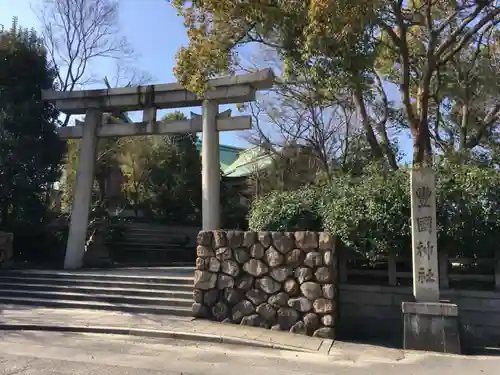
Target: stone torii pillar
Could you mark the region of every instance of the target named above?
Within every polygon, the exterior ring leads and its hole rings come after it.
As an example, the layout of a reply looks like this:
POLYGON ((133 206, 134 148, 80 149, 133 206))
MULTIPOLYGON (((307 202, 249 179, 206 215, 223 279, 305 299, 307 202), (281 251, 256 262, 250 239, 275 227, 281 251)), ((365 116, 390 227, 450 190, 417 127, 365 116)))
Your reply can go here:
POLYGON ((191 113, 192 118, 202 118, 202 229, 205 231, 220 229, 220 151, 219 134, 216 124, 217 118, 229 118, 231 114, 231 109, 222 113, 218 113, 218 102, 211 100, 204 100, 202 107, 202 116, 191 113))
POLYGON ((92 188, 94 180, 94 168, 95 164, 97 143, 98 139, 96 135, 98 127, 102 120, 102 112, 95 109, 89 109, 86 114, 83 129, 83 134, 80 142, 79 161, 75 184, 73 205, 71 213, 69 232, 64 264, 64 269, 72 269, 81 267, 83 263, 84 252, 88 229, 88 220, 91 203, 92 193, 92 188))

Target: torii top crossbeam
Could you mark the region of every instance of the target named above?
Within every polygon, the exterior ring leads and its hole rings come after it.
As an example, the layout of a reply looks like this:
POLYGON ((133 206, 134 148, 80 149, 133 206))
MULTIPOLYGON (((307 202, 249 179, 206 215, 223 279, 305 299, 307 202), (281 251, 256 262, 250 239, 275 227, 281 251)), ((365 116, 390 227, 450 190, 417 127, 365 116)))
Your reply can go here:
POLYGON ((254 100, 256 91, 271 88, 274 80, 272 69, 264 69, 250 74, 212 79, 208 83, 209 88, 202 97, 188 91, 179 83, 174 83, 110 89, 83 90, 79 91, 66 92, 47 90, 42 90, 42 99, 54 103, 57 109, 67 114, 83 114, 90 108, 99 108, 102 112, 121 111, 131 111, 149 108, 163 109, 200 106, 205 98, 216 100, 218 104, 241 103, 254 100))

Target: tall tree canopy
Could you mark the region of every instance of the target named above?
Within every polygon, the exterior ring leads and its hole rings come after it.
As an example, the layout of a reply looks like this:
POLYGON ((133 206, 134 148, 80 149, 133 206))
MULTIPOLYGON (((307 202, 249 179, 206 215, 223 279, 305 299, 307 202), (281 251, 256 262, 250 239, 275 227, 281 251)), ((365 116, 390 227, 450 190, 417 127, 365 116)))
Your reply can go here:
MULTIPOLYGON (((413 162, 418 163, 431 161, 434 143, 441 143, 449 117, 452 113, 449 97, 444 97, 446 85, 443 76, 451 77, 450 68, 471 51, 481 50, 491 58, 492 36, 497 33, 500 20, 500 4, 498 0, 411 0, 319 0, 297 1, 293 0, 257 1, 204 0, 200 1, 173 0, 174 4, 184 16, 190 43, 179 51, 176 72, 178 79, 191 89, 200 91, 205 88, 207 78, 233 70, 238 61, 238 46, 250 43, 261 43, 276 49, 284 65, 284 78, 292 82, 307 77, 316 83, 316 94, 333 101, 340 96, 349 97, 355 109, 374 157, 385 159, 395 168, 395 157, 388 132, 388 125, 395 123, 409 130, 413 141, 413 162), (387 99, 384 83, 394 84, 399 90, 401 106, 396 106, 387 99)), ((467 115, 469 143, 476 138, 482 141, 490 134, 491 127, 498 125, 500 114, 499 107, 492 103, 479 117, 481 124, 475 128, 473 118, 467 115)))
POLYGON ((34 31, 21 28, 15 19, 10 30, 0 33, 0 201, 1 225, 5 226, 15 221, 38 222, 43 219, 52 184, 60 177, 60 166, 64 152, 64 144, 59 138, 55 130, 58 119, 58 113, 52 105, 41 100, 41 89, 53 89, 56 72, 47 63, 46 54, 41 42, 34 31))

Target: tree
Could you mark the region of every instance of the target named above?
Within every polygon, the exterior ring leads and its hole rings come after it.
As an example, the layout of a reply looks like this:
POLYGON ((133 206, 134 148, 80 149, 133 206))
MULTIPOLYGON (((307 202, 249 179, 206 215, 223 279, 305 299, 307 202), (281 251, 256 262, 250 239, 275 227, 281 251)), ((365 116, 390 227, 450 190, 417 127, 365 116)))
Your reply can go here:
POLYGON ((316 18, 322 19, 323 15, 316 15, 316 2, 279 1, 271 5, 252 2, 244 2, 235 7, 228 3, 224 7, 207 2, 193 4, 176 0, 175 5, 184 13, 191 40, 190 46, 179 51, 176 73, 180 81, 195 90, 203 90, 207 78, 218 73, 231 71, 237 61, 236 54, 236 47, 249 43, 259 43, 275 49, 283 64, 283 80, 285 84, 306 82, 310 90, 314 92, 314 101, 323 102, 323 108, 329 100, 331 106, 336 106, 339 100, 346 103, 351 100, 350 107, 356 108, 367 140, 375 157, 380 158, 386 157, 389 163, 396 169, 396 162, 390 146, 386 127, 390 111, 390 103, 384 96, 382 102, 384 106, 381 117, 374 116, 381 104, 373 100, 373 109, 368 106, 367 99, 373 99, 376 93, 383 92, 380 84, 372 89, 368 97, 362 97, 370 81, 367 67, 371 66, 374 58, 374 45, 366 36, 365 25, 371 18, 371 13, 365 11, 366 1, 349 2, 349 6, 331 11, 327 20, 329 37, 310 39, 319 33, 316 18), (350 33, 352 37, 345 39, 340 38, 350 33), (340 37, 330 37, 336 34, 340 37))
MULTIPOLYGON (((470 51, 481 50, 484 36, 493 31, 500 22, 500 7, 498 1, 459 1, 444 0, 436 2, 427 1, 406 3, 402 1, 388 2, 379 12, 379 24, 383 35, 381 39, 386 54, 392 61, 386 70, 385 78, 399 85, 404 111, 413 139, 413 162, 429 162, 432 154, 432 129, 434 129, 434 138, 439 141, 440 112, 443 98, 439 91, 443 89, 440 72, 446 71, 450 72, 460 59, 464 57, 467 61, 476 59, 470 51)), ((466 77, 456 77, 460 83, 466 85, 466 91, 470 91, 473 82, 469 81, 470 76, 466 77)), ((490 115, 495 115, 500 108, 495 107, 490 115)))
POLYGON ((179 51, 176 73, 181 82, 194 90, 201 91, 205 90, 207 78, 234 69, 237 47, 249 43, 262 43, 277 49, 287 68, 284 72, 293 79, 299 79, 306 73, 313 76, 318 85, 318 92, 328 98, 336 97, 341 93, 351 96, 374 156, 378 158, 385 156, 391 166, 395 164, 387 128, 388 121, 402 119, 391 107, 384 92, 383 80, 397 84, 400 92, 404 119, 413 139, 413 159, 414 163, 431 162, 432 152, 430 127, 431 109, 435 104, 432 99, 439 70, 449 65, 452 59, 467 47, 475 44, 477 36, 495 27, 500 21, 500 7, 497 0, 474 1, 468 0, 459 1, 443 0, 438 1, 368 0, 341 1, 333 0, 257 2, 246 0, 235 5, 232 1, 209 0, 201 2, 178 0, 173 2, 184 15, 191 43, 179 51))
MULTIPOLYGON (((92 65, 104 59, 111 59, 115 61, 117 66, 117 85, 122 79, 137 80, 139 73, 129 65, 134 59, 134 52, 126 39, 122 35, 118 26, 119 4, 117 0, 44 0, 36 12, 42 25, 42 36, 51 63, 58 68, 56 77, 59 91, 70 91, 95 82, 97 78, 92 70, 92 65)), ((69 115, 64 121, 63 126, 68 125, 69 115)))
MULTIPOLYGON (((312 77, 303 76, 301 82, 291 82, 286 80, 278 79, 273 88, 264 94, 258 96, 257 101, 249 103, 242 107, 249 110, 253 118, 253 128, 248 139, 250 143, 262 146, 270 151, 274 157, 282 159, 284 154, 280 152, 271 152, 292 145, 299 145, 310 150, 309 155, 316 158, 318 170, 328 175, 337 163, 338 159, 347 145, 349 136, 358 130, 354 121, 352 108, 347 97, 340 97, 333 100, 326 100, 321 95, 317 95, 317 88, 312 77)), ((275 52, 266 48, 254 53, 265 57, 265 62, 271 65, 275 71, 281 72, 283 67, 275 52)), ((259 62, 253 62, 251 68, 257 68, 259 62)), ((241 64, 241 69, 245 69, 245 65, 241 64)))
MULTIPOLYGON (((183 221, 193 223, 199 222, 201 209, 201 158, 196 146, 196 134, 187 133, 164 136, 160 138, 153 149, 152 155, 147 162, 148 177, 145 183, 145 189, 148 196, 149 205, 158 217, 174 222, 183 221)), ((163 120, 184 120, 187 118, 180 112, 174 112, 165 116, 163 120)))
POLYGON ((35 31, 21 28, 14 19, 11 29, 0 34, 0 197, 1 225, 5 227, 17 223, 39 223, 44 219, 47 212, 51 187, 60 175, 60 168, 65 148, 55 131, 58 115, 54 106, 41 100, 41 89, 53 89, 56 72, 47 61, 45 50, 35 31))
POLYGON ((153 158, 154 150, 153 148, 154 142, 153 136, 138 136, 132 137, 121 147, 117 158, 121 168, 127 180, 124 187, 124 191, 131 202, 134 208, 136 215, 138 214, 139 206, 144 203, 145 185, 151 171, 149 162, 153 158))
POLYGON ((479 36, 476 43, 465 48, 451 60, 450 64, 439 71, 438 80, 438 86, 435 94, 436 104, 432 109, 433 126, 430 131, 438 151, 457 162, 483 162, 494 163, 495 155, 499 141, 500 113, 500 104, 497 99, 500 94, 500 67, 498 63, 500 56, 499 44, 500 40, 500 32, 494 28, 484 35, 479 36))

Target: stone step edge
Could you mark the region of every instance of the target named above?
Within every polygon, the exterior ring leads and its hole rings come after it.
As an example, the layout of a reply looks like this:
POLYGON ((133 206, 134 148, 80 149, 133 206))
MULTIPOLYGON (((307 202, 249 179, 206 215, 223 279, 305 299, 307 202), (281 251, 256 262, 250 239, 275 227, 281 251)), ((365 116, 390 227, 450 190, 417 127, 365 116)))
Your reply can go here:
POLYGON ((64 277, 69 277, 75 279, 106 279, 110 280, 114 279, 135 280, 169 280, 188 281, 192 281, 194 277, 181 275, 175 276, 168 276, 145 274, 143 275, 111 274, 84 272, 77 272, 53 271, 45 271, 38 270, 34 271, 7 271, 0 273, 0 278, 7 277, 16 277, 20 278, 37 277, 44 277, 56 279, 60 279, 64 277))
POLYGON ((206 334, 166 330, 144 329, 131 328, 111 326, 90 326, 68 325, 63 326, 59 325, 37 324, 15 323, 0 323, 0 330, 42 331, 55 332, 91 333, 98 334, 106 334, 125 335, 146 337, 179 339, 193 341, 198 341, 235 345, 239 345, 263 348, 300 352, 317 353, 315 351, 298 347, 271 343, 259 342, 253 340, 231 337, 220 335, 206 334))
MULTIPOLYGON (((183 287, 185 286, 181 284, 160 284, 163 285, 171 285, 174 289, 151 289, 129 288, 121 288, 102 286, 90 286, 70 285, 48 284, 44 284, 16 283, 10 283, 0 282, 0 290, 6 287, 16 288, 17 287, 26 287, 33 288, 34 291, 38 288, 48 288, 71 289, 78 289, 92 291, 96 291, 103 290, 120 292, 135 293, 165 294, 174 293, 179 294, 183 294, 187 295, 192 296, 193 292, 192 290, 176 290, 175 288, 180 286, 183 287)), ((26 291, 26 289, 14 289, 17 291, 26 291)))
POLYGON ((55 282, 55 283, 80 281, 81 282, 88 282, 117 283, 160 285, 194 285, 194 278, 190 277, 185 277, 177 278, 173 277, 169 278, 142 277, 123 279, 119 277, 115 278, 107 277, 98 277, 94 278, 88 277, 50 277, 50 275, 39 274, 17 275, 0 274, 0 283, 4 280, 8 279, 21 280, 31 280, 55 282), (154 280, 175 281, 171 283, 155 282, 154 280), (154 281, 147 281, 152 280, 154 281))
MULTIPOLYGON (((68 279, 59 279, 37 278, 17 278, 14 280, 22 280, 27 282, 19 282, 16 284, 27 284, 31 281, 39 281, 48 282, 48 285, 61 285, 63 284, 75 286, 82 286, 87 283, 91 283, 99 285, 102 289, 103 287, 108 288, 109 285, 121 285, 125 286, 127 285, 140 286, 152 290, 165 290, 168 288, 179 288, 192 290, 194 283, 179 283, 175 284, 165 283, 158 283, 148 282, 144 283, 132 282, 101 280, 90 280, 68 279)), ((7 278, 0 276, 0 288, 4 283, 8 283, 7 278)), ((34 283, 32 284, 36 285, 38 284, 34 283)), ((43 283, 38 285, 44 285, 43 283)))
POLYGON ((191 308, 178 306, 158 305, 147 305, 125 304, 121 303, 117 304, 98 301, 85 301, 65 300, 37 298, 9 297, 0 296, 0 305, 5 304, 30 305, 47 306, 46 304, 49 303, 53 306, 63 306, 69 308, 73 307, 76 308, 84 308, 90 310, 96 310, 92 307, 107 307, 116 311, 128 309, 153 311, 159 311, 182 312, 192 314, 191 308))
MULTIPOLYGON (((159 299, 155 297, 137 296, 120 295, 112 294, 93 294, 77 293, 69 292, 47 291, 21 290, 12 290, 4 289, 0 288, 0 297, 9 298, 9 294, 17 294, 38 295, 51 296, 57 298, 58 296, 67 297, 78 299, 80 297, 88 297, 103 298, 132 299, 146 301, 154 301, 159 299)), ((192 298, 185 298, 187 299, 179 298, 165 297, 160 299, 165 302, 178 303, 182 302, 185 303, 193 303, 192 298)))

